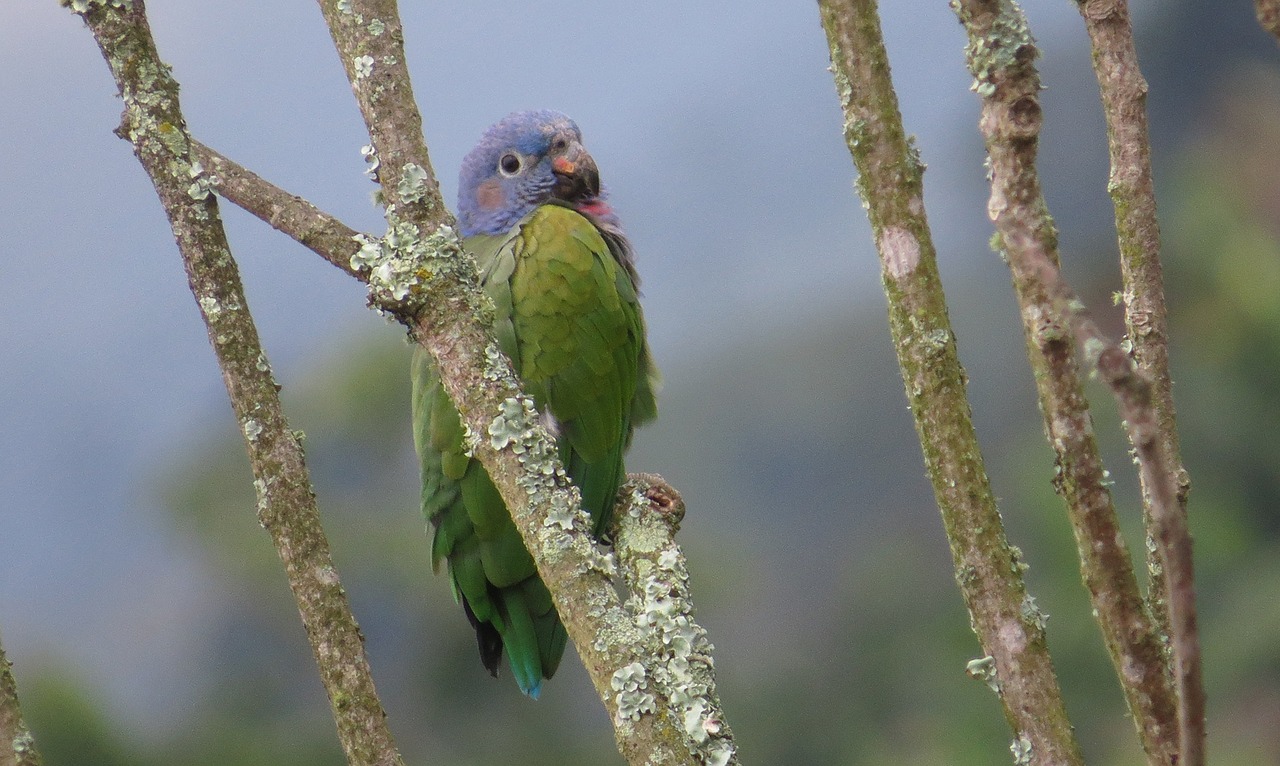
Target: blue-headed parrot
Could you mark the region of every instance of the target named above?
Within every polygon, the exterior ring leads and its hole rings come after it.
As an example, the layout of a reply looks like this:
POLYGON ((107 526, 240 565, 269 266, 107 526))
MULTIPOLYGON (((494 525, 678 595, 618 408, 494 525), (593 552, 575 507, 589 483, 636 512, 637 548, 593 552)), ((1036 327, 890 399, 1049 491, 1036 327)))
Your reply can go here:
MULTIPOLYGON (((551 111, 515 112, 490 127, 462 162, 457 210, 464 247, 476 257, 482 285, 496 308, 494 332, 555 441, 569 477, 579 489, 595 535, 602 536, 625 477, 623 458, 635 427, 656 417, 657 374, 648 349, 632 251, 600 184, 596 163, 583 147, 579 127, 565 115, 551 111)), ((543 680, 552 677, 563 655, 568 636, 501 497, 481 464, 467 456, 459 414, 441 385, 432 357, 419 349, 414 362, 412 400, 415 444, 421 461, 422 510, 434 530, 431 559, 436 570, 445 563, 452 589, 475 630, 483 665, 496 677, 504 647, 515 679, 523 693, 537 699, 543 680)))

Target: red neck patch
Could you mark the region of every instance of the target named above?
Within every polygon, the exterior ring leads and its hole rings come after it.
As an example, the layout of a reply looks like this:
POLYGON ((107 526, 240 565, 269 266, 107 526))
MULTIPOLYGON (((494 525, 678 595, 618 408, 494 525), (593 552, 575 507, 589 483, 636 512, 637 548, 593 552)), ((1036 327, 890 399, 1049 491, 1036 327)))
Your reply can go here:
POLYGON ((607 203, 600 199, 596 199, 589 202, 578 203, 576 206, 580 211, 600 219, 606 219, 612 216, 613 212, 607 203))

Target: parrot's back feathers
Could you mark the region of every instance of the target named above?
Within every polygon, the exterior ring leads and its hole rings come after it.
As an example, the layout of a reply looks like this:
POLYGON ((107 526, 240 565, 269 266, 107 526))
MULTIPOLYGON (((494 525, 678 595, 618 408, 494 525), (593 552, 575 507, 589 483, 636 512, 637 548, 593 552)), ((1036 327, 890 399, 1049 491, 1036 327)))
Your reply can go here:
MULTIPOLYGON (((491 128, 463 162, 459 198, 459 221, 466 249, 475 256, 483 287, 495 306, 494 334, 552 432, 569 477, 579 489, 597 537, 605 530, 624 476, 623 457, 635 426, 655 418, 657 375, 648 352, 631 249, 601 188, 594 161, 581 146, 577 125, 557 112, 515 113, 491 128)), ((496 676, 504 649, 519 688, 534 699, 559 665, 568 639, 552 600, 500 496, 483 467, 466 454, 461 419, 440 383, 433 359, 420 349, 414 361, 413 390, 414 434, 422 469, 422 510, 434 529, 431 560, 436 571, 445 562, 452 589, 475 629, 483 665, 496 676)))

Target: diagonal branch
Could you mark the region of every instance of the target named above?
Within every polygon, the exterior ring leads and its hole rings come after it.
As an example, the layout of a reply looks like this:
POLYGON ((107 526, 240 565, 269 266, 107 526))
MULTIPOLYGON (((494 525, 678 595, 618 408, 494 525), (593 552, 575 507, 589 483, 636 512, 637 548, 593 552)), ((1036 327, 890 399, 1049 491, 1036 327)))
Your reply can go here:
MULTIPOLYGON (((1138 369, 1151 383, 1154 410, 1165 463, 1164 470, 1177 479, 1177 510, 1185 517, 1190 481, 1180 459, 1168 355, 1167 322, 1160 257, 1160 239, 1152 174, 1146 107, 1147 85, 1139 69, 1127 0, 1088 0, 1079 4, 1093 48, 1093 61, 1107 123, 1111 168, 1108 188, 1114 204, 1123 283, 1127 340, 1138 369)), ((1162 547, 1148 545, 1149 602, 1160 629, 1168 631, 1168 610, 1164 585, 1162 547)), ((1151 486, 1144 476, 1142 482, 1146 528, 1153 531, 1151 486)))
POLYGON ((1056 450, 1085 576, 1112 659, 1151 763, 1200 764, 1203 745, 1203 699, 1190 564, 1190 542, 1159 432, 1148 381, 1134 368, 1131 375, 1110 372, 1115 363, 1101 335, 1080 320, 1083 308, 1058 273, 1056 232, 1042 196, 1035 164, 1041 116, 1038 94, 1041 85, 1033 62, 1038 54, 1020 9, 1011 0, 963 0, 954 6, 968 33, 967 59, 983 104, 980 125, 989 154, 992 189, 988 209, 1013 276, 1050 441, 1056 450), (1079 366, 1067 335, 1072 332, 1092 365, 1105 357, 1108 367, 1099 370, 1112 386, 1137 454, 1141 479, 1149 491, 1156 542, 1161 547, 1169 593, 1177 698, 1171 698, 1155 632, 1140 605, 1126 551, 1118 536, 1098 536, 1116 524, 1109 504, 1095 501, 1106 491, 1088 413, 1076 371, 1079 366), (1100 576, 1108 589, 1095 592, 1095 577, 1100 576))
POLYGON ((359 232, 347 226, 335 217, 322 211, 306 200, 274 186, 256 174, 192 138, 191 153, 204 170, 204 176, 211 189, 321 256, 351 276, 361 278, 359 270, 351 266, 351 257, 360 250, 359 232))
POLYGON ((42 759, 34 744, 34 740, 22 717, 17 690, 11 667, 2 647, 0 647, 0 766, 41 766, 42 759))
POLYGON ((248 449, 258 495, 259 520, 271 536, 283 562, 331 704, 341 742, 350 764, 388 766, 401 764, 374 687, 361 637, 332 561, 320 521, 298 434, 289 429, 266 357, 262 351, 221 222, 216 201, 193 161, 178 98, 178 86, 158 56, 141 0, 112 0, 79 10, 99 44, 126 106, 119 134, 131 141, 138 159, 150 177, 168 217, 248 449))
POLYGON ((846 139, 858 169, 858 189, 866 205, 880 255, 892 333, 915 422, 955 562, 957 579, 986 657, 970 665, 996 690, 1015 738, 1011 747, 1018 763, 1079 764, 1083 762, 1069 722, 1046 643, 1043 618, 1025 587, 1018 553, 1008 544, 981 456, 967 398, 965 374, 959 362, 923 204, 923 165, 904 131, 885 52, 875 0, 819 0, 837 86, 844 110, 846 139))

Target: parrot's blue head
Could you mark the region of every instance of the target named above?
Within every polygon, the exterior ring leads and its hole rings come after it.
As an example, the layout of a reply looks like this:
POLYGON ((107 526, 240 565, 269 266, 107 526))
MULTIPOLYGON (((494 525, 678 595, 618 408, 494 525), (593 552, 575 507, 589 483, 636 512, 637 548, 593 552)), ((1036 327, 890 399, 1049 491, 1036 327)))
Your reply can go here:
POLYGON ((540 204, 558 200, 611 224, 616 218, 605 203, 595 162, 582 146, 580 129, 570 118, 555 111, 539 110, 512 113, 489 128, 479 142, 465 157, 460 170, 458 213, 461 235, 500 234, 509 230, 522 218, 540 204))

